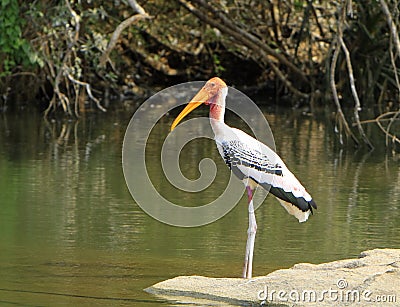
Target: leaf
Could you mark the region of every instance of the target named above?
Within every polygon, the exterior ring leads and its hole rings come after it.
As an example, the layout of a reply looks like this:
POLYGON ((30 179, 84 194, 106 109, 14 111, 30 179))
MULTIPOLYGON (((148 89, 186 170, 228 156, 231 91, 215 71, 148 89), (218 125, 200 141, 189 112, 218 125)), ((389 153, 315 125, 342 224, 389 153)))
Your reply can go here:
POLYGON ((1 7, 4 8, 9 4, 11 0, 2 0, 1 3, 1 7))

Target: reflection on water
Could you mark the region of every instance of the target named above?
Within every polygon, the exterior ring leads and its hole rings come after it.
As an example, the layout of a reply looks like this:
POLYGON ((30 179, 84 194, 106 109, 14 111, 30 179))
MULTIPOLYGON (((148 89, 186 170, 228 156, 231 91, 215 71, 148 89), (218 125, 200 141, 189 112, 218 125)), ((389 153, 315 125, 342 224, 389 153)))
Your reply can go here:
MULTIPOLYGON (((121 168, 121 146, 129 116, 116 113, 83 119, 77 122, 44 122, 38 114, 0 116, 0 273, 0 302, 28 306, 63 304, 131 305, 137 303, 156 306, 163 303, 141 290, 156 282, 179 275, 240 276, 247 230, 247 211, 245 198, 226 216, 213 224, 193 229, 176 228, 162 224, 148 217, 133 201, 126 187, 121 168)), ((254 264, 254 275, 259 275, 300 262, 316 263, 355 256, 365 249, 388 247, 397 248, 400 243, 400 174, 397 156, 388 155, 381 149, 370 152, 339 149, 332 133, 333 127, 323 121, 288 110, 265 113, 274 133, 277 150, 288 166, 304 184, 316 200, 319 208, 306 224, 299 224, 280 207, 275 199, 270 196, 256 212, 258 227, 254 264)), ((182 171, 189 178, 195 179, 199 176, 198 163, 203 157, 212 157, 219 168, 214 183, 204 191, 196 194, 183 193, 169 185, 160 172, 160 147, 173 118, 163 118, 154 129, 147 151, 149 176, 163 196, 182 205, 199 205, 209 202, 219 196, 229 175, 212 141, 206 139, 189 142, 181 154, 182 171)), ((229 124, 243 128, 232 116, 229 124)))

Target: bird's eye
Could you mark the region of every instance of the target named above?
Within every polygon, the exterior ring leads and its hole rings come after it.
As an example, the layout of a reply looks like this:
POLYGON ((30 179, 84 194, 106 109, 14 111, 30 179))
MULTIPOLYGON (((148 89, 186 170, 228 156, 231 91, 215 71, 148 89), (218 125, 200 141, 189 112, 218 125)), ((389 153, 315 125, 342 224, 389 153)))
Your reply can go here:
POLYGON ((211 87, 215 87, 217 85, 213 82, 209 85, 211 85, 211 87))

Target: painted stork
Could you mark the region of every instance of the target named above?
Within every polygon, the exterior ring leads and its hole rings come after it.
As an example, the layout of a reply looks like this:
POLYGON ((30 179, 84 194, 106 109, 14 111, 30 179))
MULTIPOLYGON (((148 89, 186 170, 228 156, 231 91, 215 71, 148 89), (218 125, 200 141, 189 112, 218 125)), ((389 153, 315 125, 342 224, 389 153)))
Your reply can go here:
POLYGON ((272 193, 277 198, 288 213, 294 216, 301 222, 305 222, 313 211, 317 207, 315 202, 296 177, 292 174, 278 155, 266 145, 240 130, 229 126, 224 123, 225 104, 228 88, 224 81, 216 76, 208 81, 205 85, 192 99, 173 122, 171 128, 171 132, 185 116, 203 103, 210 106, 209 118, 215 137, 215 141, 220 154, 230 169, 245 185, 248 197, 249 224, 243 272, 243 278, 252 278, 252 268, 254 245, 257 227, 252 199, 254 190, 259 185, 272 193))

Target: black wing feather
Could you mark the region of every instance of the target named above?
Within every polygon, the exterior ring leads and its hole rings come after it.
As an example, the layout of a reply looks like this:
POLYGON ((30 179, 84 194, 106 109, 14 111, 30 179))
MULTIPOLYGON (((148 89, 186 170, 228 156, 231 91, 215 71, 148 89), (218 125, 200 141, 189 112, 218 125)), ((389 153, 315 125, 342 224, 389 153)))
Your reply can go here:
MULTIPOLYGON (((237 140, 233 140, 228 142, 222 142, 221 147, 222 147, 223 157, 227 165, 236 176, 241 180, 248 177, 237 167, 241 165, 252 168, 257 170, 263 172, 283 177, 282 166, 276 163, 272 163, 270 159, 264 154, 254 149, 250 150, 241 142, 237 140)), ((259 183, 256 178, 250 178, 270 192, 275 196, 294 205, 304 212, 310 210, 313 214, 313 208, 317 208, 316 204, 313 200, 307 201, 302 197, 295 197, 293 193, 284 191, 282 188, 274 187, 267 183, 259 183)))
MULTIPOLYGON (((223 152, 223 157, 226 163, 231 170, 235 167, 240 165, 252 168, 262 172, 282 176, 282 166, 276 163, 272 163, 270 159, 264 154, 259 151, 254 149, 250 150, 241 142, 237 140, 233 140, 228 142, 223 142, 221 145, 223 152)), ((240 179, 246 177, 244 173, 241 178, 240 179)))

